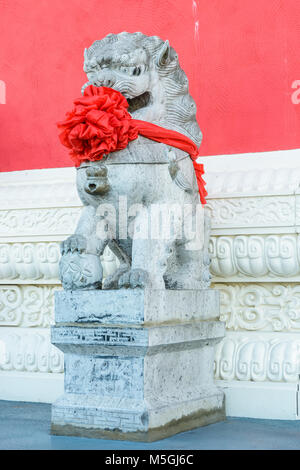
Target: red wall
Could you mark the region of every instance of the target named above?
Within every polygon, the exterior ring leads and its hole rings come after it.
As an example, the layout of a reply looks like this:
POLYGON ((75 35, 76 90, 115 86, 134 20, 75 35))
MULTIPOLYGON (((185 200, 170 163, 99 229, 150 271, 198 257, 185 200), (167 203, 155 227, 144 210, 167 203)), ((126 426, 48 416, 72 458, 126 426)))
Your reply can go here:
POLYGON ((182 65, 190 80, 190 90, 198 104, 198 118, 204 137, 201 149, 201 155, 253 152, 300 147, 300 105, 292 104, 292 83, 300 77, 300 0, 0 0, 0 79, 6 83, 6 104, 0 104, 0 171, 65 166, 71 166, 67 151, 59 144, 55 122, 63 118, 86 79, 82 69, 84 48, 111 32, 138 31, 168 39, 178 53, 182 65))

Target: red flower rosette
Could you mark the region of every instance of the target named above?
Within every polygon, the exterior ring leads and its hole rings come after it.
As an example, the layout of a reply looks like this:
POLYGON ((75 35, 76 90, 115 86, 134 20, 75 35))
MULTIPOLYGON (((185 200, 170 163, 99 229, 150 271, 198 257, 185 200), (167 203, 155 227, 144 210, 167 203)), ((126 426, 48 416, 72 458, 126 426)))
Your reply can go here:
POLYGON ((84 90, 84 95, 74 101, 75 108, 66 114, 66 120, 56 124, 61 131, 59 135, 60 140, 63 145, 70 149, 70 155, 76 166, 87 160, 92 161, 100 160, 104 155, 117 150, 121 150, 127 147, 128 143, 138 137, 138 131, 130 115, 127 110, 128 103, 125 97, 119 92, 111 88, 105 87, 96 87, 91 85, 84 90))

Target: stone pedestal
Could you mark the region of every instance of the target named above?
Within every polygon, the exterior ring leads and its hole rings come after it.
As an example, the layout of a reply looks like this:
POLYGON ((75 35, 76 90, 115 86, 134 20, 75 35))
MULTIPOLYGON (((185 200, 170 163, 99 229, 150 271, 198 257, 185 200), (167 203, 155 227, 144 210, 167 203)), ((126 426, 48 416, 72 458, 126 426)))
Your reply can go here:
POLYGON ((65 393, 52 405, 52 423, 51 430, 53 434, 148 441, 156 440, 183 431, 224 419, 224 394, 213 384, 214 345, 225 335, 224 324, 218 321, 219 305, 218 292, 213 290, 162 290, 123 289, 109 291, 94 290, 88 291, 67 291, 57 292, 55 310, 56 324, 52 329, 52 342, 65 353, 65 393))

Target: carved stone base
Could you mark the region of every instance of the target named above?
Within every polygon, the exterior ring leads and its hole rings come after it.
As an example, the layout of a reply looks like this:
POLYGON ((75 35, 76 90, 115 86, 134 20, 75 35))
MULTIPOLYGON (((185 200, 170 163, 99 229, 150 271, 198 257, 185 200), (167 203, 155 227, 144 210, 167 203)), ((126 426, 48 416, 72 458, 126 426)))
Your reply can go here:
POLYGON ((224 324, 208 318, 217 316, 215 312, 211 312, 211 302, 200 302, 200 296, 209 298, 211 292, 215 303, 215 291, 152 291, 152 302, 147 291, 135 290, 112 291, 58 292, 56 300, 57 319, 64 320, 69 311, 72 325, 63 321, 52 328, 52 342, 65 353, 65 394, 52 405, 52 434, 150 441, 166 437, 172 434, 224 419, 224 395, 213 383, 214 345, 224 337, 224 324), (160 311, 166 322, 145 324, 145 312, 149 314, 158 308, 157 319, 160 311), (82 319, 83 298, 90 294, 91 303, 94 307, 93 313, 86 308, 82 319), (122 319, 118 316, 118 321, 109 318, 109 312, 126 312, 122 319), (178 320, 179 310, 173 309, 176 302, 181 308, 182 320, 178 320), (188 309, 195 314, 185 320, 188 309), (172 307, 175 317, 172 321, 172 307), (88 320, 90 312, 92 325, 88 320), (79 316, 83 322, 78 325, 79 316), (107 303, 108 293, 111 301, 107 303), (122 309, 117 307, 121 301, 122 309), (64 307, 68 307, 63 316, 64 307))
MULTIPOLYGON (((150 442, 166 438, 175 434, 186 431, 217 422, 225 420, 225 409, 223 393, 219 391, 215 396, 207 397, 197 401, 198 410, 188 415, 184 415, 179 419, 174 419, 162 426, 145 430, 129 431, 121 431, 119 423, 114 429, 102 428, 95 426, 85 425, 55 424, 52 421, 51 430, 51 434, 60 435, 94 438, 137 441, 150 442), (207 409, 207 403, 208 399, 212 407, 207 409), (202 404, 205 408, 200 408, 202 404), (214 409, 213 404, 216 404, 214 409)), ((94 423, 100 415, 99 423, 105 412, 102 403, 102 408, 91 408, 87 410, 84 419, 87 423, 87 414, 95 417, 94 423)), ((122 419, 128 422, 128 410, 127 413, 127 421, 121 410, 113 410, 117 414, 121 423, 122 419)), ((172 414, 171 406, 167 411, 172 414)), ((132 415, 135 415, 134 410, 132 410, 132 415)), ((75 411, 75 407, 70 412, 75 411)))

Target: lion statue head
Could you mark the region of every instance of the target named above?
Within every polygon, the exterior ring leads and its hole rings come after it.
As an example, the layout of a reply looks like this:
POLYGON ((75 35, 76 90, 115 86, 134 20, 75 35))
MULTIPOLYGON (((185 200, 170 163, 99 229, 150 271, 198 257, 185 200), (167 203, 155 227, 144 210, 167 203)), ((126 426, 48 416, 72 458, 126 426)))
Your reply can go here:
POLYGON ((202 135, 196 119, 196 104, 189 93, 188 80, 184 72, 179 65, 178 56, 173 48, 165 41, 156 36, 149 37, 139 32, 133 33, 124 32, 117 34, 110 34, 101 40, 95 41, 84 53, 84 69, 89 81, 82 87, 82 91, 89 85, 110 87, 122 93, 130 104, 128 110, 134 119, 144 120, 184 134, 195 142, 198 147, 202 139, 202 135))

